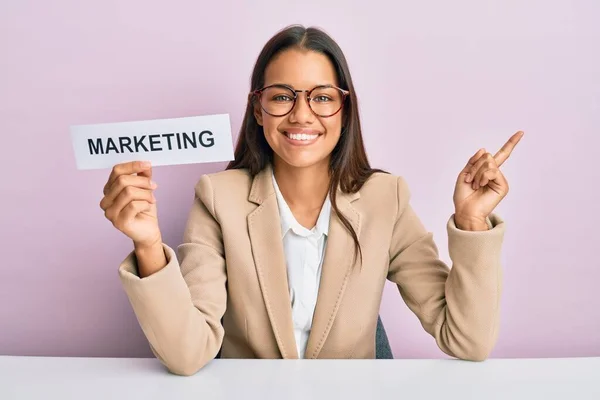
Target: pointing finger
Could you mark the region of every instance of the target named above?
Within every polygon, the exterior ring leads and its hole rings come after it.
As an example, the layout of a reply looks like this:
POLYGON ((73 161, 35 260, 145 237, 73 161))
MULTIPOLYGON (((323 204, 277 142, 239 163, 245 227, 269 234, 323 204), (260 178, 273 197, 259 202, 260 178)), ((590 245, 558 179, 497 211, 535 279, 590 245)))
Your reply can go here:
POLYGON ((495 159, 498 166, 502 165, 509 157, 515 147, 523 136, 525 132, 519 131, 513 135, 498 152, 494 155, 494 159, 495 159))

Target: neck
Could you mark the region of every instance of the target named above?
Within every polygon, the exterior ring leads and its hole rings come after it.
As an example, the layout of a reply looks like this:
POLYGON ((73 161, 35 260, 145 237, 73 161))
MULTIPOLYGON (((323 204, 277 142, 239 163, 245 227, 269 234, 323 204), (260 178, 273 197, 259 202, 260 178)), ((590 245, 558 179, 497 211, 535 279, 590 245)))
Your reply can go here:
POLYGON ((299 168, 291 166, 280 160, 276 159, 274 162, 274 175, 280 190, 286 201, 292 210, 297 210, 303 212, 307 212, 313 210, 320 210, 327 196, 330 182, 329 169, 329 164, 328 160, 312 166, 299 168))

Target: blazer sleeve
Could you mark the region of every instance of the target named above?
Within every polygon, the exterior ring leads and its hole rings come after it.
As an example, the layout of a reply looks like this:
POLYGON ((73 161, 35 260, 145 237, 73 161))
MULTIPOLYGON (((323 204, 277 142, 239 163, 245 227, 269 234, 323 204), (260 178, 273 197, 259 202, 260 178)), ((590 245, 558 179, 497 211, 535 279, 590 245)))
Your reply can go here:
POLYGON ((410 310, 417 316, 425 330, 434 337, 439 348, 448 355, 465 360, 482 361, 488 357, 497 339, 499 323, 499 304, 502 286, 501 249, 505 228, 504 222, 495 214, 489 215, 487 231, 464 231, 457 228, 452 215, 447 224, 449 255, 452 261, 452 269, 439 259, 437 247, 433 240, 433 234, 427 231, 410 204, 410 193, 405 180, 400 176, 397 181, 398 211, 392 235, 388 279, 397 284, 400 293, 410 310))
POLYGON ((119 267, 119 276, 140 325, 156 357, 173 373, 180 375, 193 375, 216 356, 222 344, 224 333, 221 320, 226 308, 227 297, 226 286, 226 271, 223 240, 220 226, 215 216, 213 193, 209 176, 203 175, 196 186, 194 201, 187 222, 182 243, 178 248, 178 258, 173 249, 163 244, 168 263, 164 268, 149 276, 140 279, 137 272, 137 264, 134 252, 130 253, 119 267))

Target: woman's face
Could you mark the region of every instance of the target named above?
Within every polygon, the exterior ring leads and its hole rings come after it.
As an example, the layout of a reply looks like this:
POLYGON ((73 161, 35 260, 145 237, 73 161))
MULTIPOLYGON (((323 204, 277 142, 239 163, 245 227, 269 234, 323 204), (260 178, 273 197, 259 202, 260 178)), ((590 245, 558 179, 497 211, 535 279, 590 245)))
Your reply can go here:
MULTIPOLYGON (((330 117, 319 117, 312 112, 308 105, 306 97, 307 92, 299 93, 295 105, 290 113, 281 117, 272 116, 264 111, 257 101, 254 111, 258 124, 263 126, 264 133, 267 141, 274 152, 275 163, 284 163, 293 167, 306 167, 329 164, 330 155, 339 140, 342 126, 343 110, 330 117)), ((270 62, 265 72, 265 87, 274 84, 286 84, 297 90, 310 90, 317 86, 330 84, 337 86, 338 84, 334 67, 326 56, 317 52, 298 49, 290 49, 281 53, 270 62)), ((277 97, 278 101, 285 98, 277 97)), ((276 93, 270 93, 271 98, 276 93)), ((326 97, 320 98, 325 101, 326 97)))

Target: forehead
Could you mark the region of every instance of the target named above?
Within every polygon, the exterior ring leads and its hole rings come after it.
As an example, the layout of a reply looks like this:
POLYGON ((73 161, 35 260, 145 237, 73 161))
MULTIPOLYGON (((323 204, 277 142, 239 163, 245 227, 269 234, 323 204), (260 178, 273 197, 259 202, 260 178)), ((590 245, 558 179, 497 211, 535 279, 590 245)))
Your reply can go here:
POLYGON ((284 51, 271 60, 266 69, 265 74, 265 86, 278 83, 288 84, 297 89, 308 89, 318 85, 327 84, 337 85, 337 79, 334 67, 331 61, 324 54, 308 50, 294 48, 284 51))

